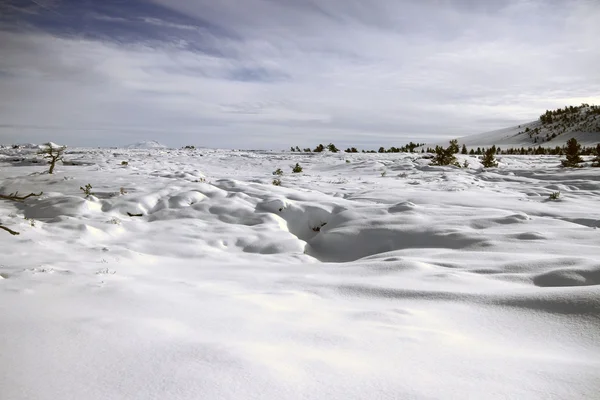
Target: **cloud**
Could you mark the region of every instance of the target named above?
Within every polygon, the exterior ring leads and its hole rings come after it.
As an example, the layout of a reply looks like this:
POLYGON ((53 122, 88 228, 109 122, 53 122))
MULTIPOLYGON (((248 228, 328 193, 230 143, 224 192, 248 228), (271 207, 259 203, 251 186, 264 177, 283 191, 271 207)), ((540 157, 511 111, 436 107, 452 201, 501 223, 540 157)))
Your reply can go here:
POLYGON ((500 128, 536 118, 544 109, 581 102, 600 103, 600 77, 597 73, 600 6, 596 1, 453 1, 271 0, 247 0, 242 4, 233 0, 163 0, 122 2, 107 0, 97 7, 93 2, 53 3, 53 12, 40 17, 22 13, 9 22, 0 19, 0 53, 10 56, 0 58, 0 142, 53 140, 40 128, 46 126, 64 142, 79 145, 117 145, 150 138, 175 146, 190 144, 230 147, 283 148, 298 144, 302 147, 332 141, 340 147, 360 144, 372 147, 398 145, 410 141, 426 141, 500 128))

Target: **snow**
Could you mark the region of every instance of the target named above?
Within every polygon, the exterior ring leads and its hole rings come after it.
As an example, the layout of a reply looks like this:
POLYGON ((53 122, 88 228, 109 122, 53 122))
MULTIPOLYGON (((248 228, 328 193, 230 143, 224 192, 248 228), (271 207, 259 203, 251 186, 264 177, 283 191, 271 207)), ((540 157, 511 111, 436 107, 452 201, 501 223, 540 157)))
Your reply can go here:
POLYGON ((166 146, 156 141, 141 141, 143 142, 139 142, 126 146, 127 149, 162 149, 166 148, 166 146))
POLYGON ((49 142, 38 146, 36 147, 40 150, 58 149, 62 149, 66 146, 59 145, 55 143, 51 142, 49 142))
POLYGON ((16 237, 0 231, 0 388, 5 399, 420 399, 507 398, 530 399, 595 398, 600 388, 600 215, 600 176, 596 168, 561 169, 558 156, 499 156, 499 167, 483 171, 476 157, 458 155, 459 161, 469 160, 471 168, 433 167, 419 154, 305 154, 210 150, 69 149, 64 159, 77 165, 58 165, 54 175, 47 175, 45 165, 11 162, 15 154, 27 159, 25 150, 0 150, 0 194, 45 192, 21 202, 0 201, 0 223, 21 233, 16 237), (276 168, 284 170, 281 187, 272 185, 276 168), (93 195, 86 198, 80 188, 90 183, 93 195), (304 168, 301 174, 290 173, 296 162, 304 168), (557 201, 548 200, 550 193, 561 192, 557 201))

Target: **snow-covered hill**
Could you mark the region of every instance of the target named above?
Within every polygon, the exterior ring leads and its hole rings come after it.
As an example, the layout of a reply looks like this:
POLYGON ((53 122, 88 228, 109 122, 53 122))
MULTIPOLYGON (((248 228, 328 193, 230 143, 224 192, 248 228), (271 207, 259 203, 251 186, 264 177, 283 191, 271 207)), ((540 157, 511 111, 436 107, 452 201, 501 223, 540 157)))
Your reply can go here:
POLYGON ((163 149, 168 147, 156 141, 142 141, 140 142, 135 143, 125 146, 125 148, 130 149, 163 149))
MULTIPOLYGON (((563 146, 571 138, 576 138, 583 146, 593 146, 600 142, 600 106, 583 105, 576 107, 569 107, 552 111, 548 111, 535 121, 508 128, 472 135, 457 138, 460 145, 465 144, 468 148, 481 147, 488 147, 494 145, 504 147, 535 147, 539 146, 550 147, 563 146)), ((425 147, 432 147, 438 144, 444 146, 448 143, 427 144, 425 147)))

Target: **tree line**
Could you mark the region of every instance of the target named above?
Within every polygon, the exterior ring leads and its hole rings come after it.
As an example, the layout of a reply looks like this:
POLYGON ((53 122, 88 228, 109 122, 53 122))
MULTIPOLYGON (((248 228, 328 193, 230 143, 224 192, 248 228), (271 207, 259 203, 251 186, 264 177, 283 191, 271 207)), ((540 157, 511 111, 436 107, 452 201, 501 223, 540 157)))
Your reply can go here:
MULTIPOLYGON (((411 153, 415 152, 415 149, 419 147, 424 146, 424 143, 413 143, 412 141, 407 144, 398 148, 393 146, 387 149, 381 146, 378 150, 359 150, 355 147, 350 147, 344 150, 345 153, 402 153, 400 152, 406 153, 410 152, 411 153)), ((322 144, 317 145, 314 149, 308 148, 301 148, 298 146, 293 146, 289 148, 291 152, 319 153, 325 151, 326 149, 331 152, 336 153, 341 151, 332 143, 331 143, 326 146, 322 144)))

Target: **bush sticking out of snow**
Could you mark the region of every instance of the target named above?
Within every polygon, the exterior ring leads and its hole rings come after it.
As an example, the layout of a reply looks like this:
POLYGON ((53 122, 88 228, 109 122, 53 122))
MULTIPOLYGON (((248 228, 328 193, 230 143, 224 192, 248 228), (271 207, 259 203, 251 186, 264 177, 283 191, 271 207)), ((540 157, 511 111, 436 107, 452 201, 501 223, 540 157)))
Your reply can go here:
POLYGON ((481 162, 484 168, 493 168, 498 166, 498 164, 495 158, 496 152, 496 148, 497 147, 493 146, 486 150, 482 158, 481 162))
POLYGON ((456 140, 450 141, 450 146, 444 149, 444 148, 440 146, 436 146, 435 151, 435 155, 430 165, 441 166, 445 166, 452 165, 456 166, 460 168, 458 161, 455 156, 459 149, 458 144, 456 140))
POLYGON ((86 198, 89 198, 91 195, 95 194, 91 192, 92 187, 89 183, 84 186, 85 187, 80 187, 80 190, 82 190, 86 198))

